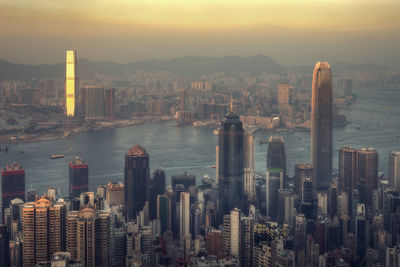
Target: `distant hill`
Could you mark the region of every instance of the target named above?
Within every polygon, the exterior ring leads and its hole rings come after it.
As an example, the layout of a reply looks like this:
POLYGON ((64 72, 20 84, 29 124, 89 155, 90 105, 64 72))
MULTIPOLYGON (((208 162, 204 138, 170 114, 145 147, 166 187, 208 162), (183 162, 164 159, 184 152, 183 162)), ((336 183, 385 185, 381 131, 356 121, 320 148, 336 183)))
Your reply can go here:
MULTIPOLYGON (((207 74, 217 72, 224 72, 228 73, 235 72, 241 72, 258 73, 262 72, 277 73, 283 73, 287 70, 268 56, 260 55, 250 57, 231 56, 219 57, 189 57, 177 58, 163 61, 159 60, 141 61, 125 64, 121 64, 107 61, 99 62, 95 62, 82 58, 78 58, 77 68, 79 77, 83 79, 90 79, 96 74, 116 74, 139 69, 150 71, 159 70, 164 70, 172 73, 186 75, 196 75, 207 74)), ((61 63, 50 65, 31 65, 11 63, 0 59, 0 81, 9 80, 28 80, 34 78, 62 78, 65 74, 65 63, 61 63)))

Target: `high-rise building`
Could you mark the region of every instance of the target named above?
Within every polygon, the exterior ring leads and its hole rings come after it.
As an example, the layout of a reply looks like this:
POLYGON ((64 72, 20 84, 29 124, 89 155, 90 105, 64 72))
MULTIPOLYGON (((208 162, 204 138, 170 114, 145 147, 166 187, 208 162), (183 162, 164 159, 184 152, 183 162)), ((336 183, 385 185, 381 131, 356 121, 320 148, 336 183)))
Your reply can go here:
POLYGON ((222 249, 222 232, 221 230, 211 229, 211 231, 205 234, 205 245, 207 253, 213 255, 218 256, 223 254, 222 249))
POLYGON ((271 169, 271 168, 275 169, 279 168, 283 172, 283 176, 285 180, 286 178, 286 156, 285 149, 284 140, 282 136, 270 136, 268 144, 267 161, 267 169, 271 169))
POLYGON ((125 201, 124 200, 125 189, 124 185, 120 182, 115 182, 113 183, 109 182, 105 188, 106 194, 105 200, 106 198, 106 202, 109 207, 113 206, 117 206, 124 205, 125 201))
POLYGON ((68 214, 66 228, 67 234, 66 236, 67 252, 71 253, 71 257, 80 261, 85 266, 110 266, 111 262, 111 220, 110 213, 104 211, 97 213, 95 209, 89 206, 87 206, 77 211, 72 211, 68 214))
POLYGON ((240 257, 241 237, 241 211, 236 208, 231 211, 230 216, 230 254, 238 258, 240 257))
POLYGON ((253 265, 253 246, 254 242, 253 237, 253 231, 255 222, 253 217, 241 217, 240 226, 241 235, 240 238, 240 256, 242 264, 243 267, 252 267, 253 265))
POLYGON ((232 209, 241 207, 244 193, 243 183, 244 161, 244 132, 243 127, 238 115, 230 111, 225 116, 220 128, 219 133, 219 185, 218 183, 219 191, 218 197, 219 205, 219 221, 222 222, 222 216, 225 214, 229 214, 232 209))
POLYGON ((66 207, 65 202, 53 202, 53 200, 46 195, 33 202, 25 203, 22 210, 22 221, 23 243, 23 266, 35 266, 36 263, 50 260, 53 254, 65 250, 65 229, 66 207))
POLYGON ((360 196, 360 202, 369 205, 367 206, 372 206, 373 196, 373 190, 377 190, 379 181, 378 180, 378 153, 375 149, 371 148, 362 148, 357 151, 357 165, 356 169, 357 185, 360 196))
POLYGON ((190 194, 187 192, 181 192, 180 197, 180 214, 179 212, 180 218, 180 231, 179 231, 182 244, 184 240, 187 235, 190 235, 190 194))
POLYGON ((290 97, 290 91, 291 87, 289 84, 285 83, 281 83, 278 87, 278 104, 279 112, 283 113, 287 113, 289 111, 290 97))
POLYGON ((337 180, 334 180, 333 184, 332 182, 331 184, 328 193, 328 214, 332 220, 336 215, 337 217, 337 207, 338 195, 338 191, 337 180))
POLYGON ((222 245, 223 253, 226 254, 230 254, 231 240, 231 224, 230 222, 231 218, 230 214, 225 214, 223 217, 222 237, 222 245))
POLYGON ((332 167, 332 126, 333 122, 332 107, 332 82, 330 66, 327 62, 318 62, 315 66, 313 76, 311 109, 312 107, 311 118, 311 158, 314 171, 313 179, 314 184, 317 189, 328 189, 331 181, 332 167))
POLYGON ((246 133, 245 136, 245 143, 244 147, 245 151, 244 166, 244 192, 247 197, 248 200, 254 200, 255 194, 255 185, 254 180, 255 176, 254 163, 254 137, 252 133, 246 133))
POLYGON ((128 221, 136 219, 136 215, 142 210, 145 204, 147 195, 147 186, 149 178, 150 171, 149 170, 149 155, 144 148, 139 145, 134 145, 128 152, 125 156, 124 184, 125 186, 125 201, 126 217, 128 221))
POLYGON ((113 88, 109 89, 106 89, 105 92, 105 118, 110 120, 114 119, 115 107, 115 89, 113 88))
POLYGON ((306 178, 310 178, 312 181, 313 170, 312 165, 308 163, 296 163, 295 166, 295 172, 294 176, 295 182, 295 192, 297 195, 301 195, 303 183, 306 178))
POLYGON ((366 234, 367 236, 366 227, 366 216, 365 205, 363 204, 358 204, 357 209, 357 214, 355 219, 356 223, 355 225, 356 241, 356 250, 357 256, 361 256, 361 257, 365 255, 366 249, 368 246, 366 243, 367 239, 366 234))
POLYGON ((70 199, 72 199, 80 196, 80 194, 84 192, 88 192, 88 164, 78 157, 76 157, 73 161, 69 163, 69 195, 70 199))
POLYGON ((4 219, 4 212, 5 208, 9 207, 12 199, 19 198, 25 201, 25 171, 19 164, 16 163, 9 165, 2 169, 2 178, 1 182, 2 186, 2 216, 4 219))
POLYGON ((278 192, 278 196, 276 205, 277 207, 278 223, 281 225, 286 224, 290 226, 291 228, 294 224, 295 215, 294 202, 294 198, 293 191, 289 189, 279 189, 278 192))
POLYGON ((166 195, 158 195, 157 198, 157 219, 160 220, 161 228, 161 234, 162 234, 167 231, 171 231, 171 199, 166 195))
POLYGON ((339 191, 345 191, 350 196, 353 189, 356 189, 356 158, 357 150, 351 147, 345 146, 339 150, 339 191))
POLYGON ((160 168, 156 168, 153 172, 151 177, 150 178, 148 187, 149 191, 149 197, 148 195, 149 203, 149 212, 150 220, 153 220, 157 218, 157 199, 158 195, 160 195, 164 194, 165 190, 166 179, 166 175, 164 170, 160 168))
POLYGON ((389 184, 391 187, 398 188, 396 189, 400 191, 400 151, 391 151, 393 152, 389 153, 389 159, 388 176, 389 184))
POLYGON ((283 179, 283 172, 266 171, 266 215, 270 217, 272 219, 277 219, 278 213, 278 209, 276 201, 278 198, 278 190, 281 189, 281 183, 283 179))
POLYGON ((84 101, 83 106, 84 104, 85 118, 86 119, 104 119, 105 117, 105 92, 104 88, 90 87, 84 87, 86 88, 82 88, 82 98, 84 101))
POLYGON ((73 117, 75 116, 76 94, 77 80, 76 73, 76 52, 73 50, 67 50, 66 53, 66 83, 65 87, 66 87, 65 93, 66 101, 65 107, 66 111, 66 116, 69 117, 73 117))

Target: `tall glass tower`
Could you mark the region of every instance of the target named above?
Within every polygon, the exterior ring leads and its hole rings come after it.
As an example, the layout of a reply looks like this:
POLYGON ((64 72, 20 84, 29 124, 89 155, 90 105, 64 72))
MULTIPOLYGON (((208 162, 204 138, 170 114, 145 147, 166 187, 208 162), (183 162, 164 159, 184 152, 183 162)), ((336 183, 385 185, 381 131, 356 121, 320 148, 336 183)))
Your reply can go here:
POLYGON ((238 115, 231 111, 226 114, 221 124, 221 127, 219 131, 219 178, 218 182, 219 188, 219 217, 221 221, 224 214, 229 214, 233 208, 241 208, 244 190, 243 185, 244 159, 244 132, 243 127, 238 115))
POLYGON ((313 177, 313 184, 317 190, 327 190, 331 181, 332 163, 332 93, 332 82, 330 66, 327 62, 317 62, 314 69, 312 88, 312 100, 311 105, 312 109, 311 118, 311 158, 314 172, 313 177))
POLYGON ((65 103, 66 115, 68 117, 74 117, 75 115, 76 96, 76 52, 73 50, 67 50, 66 53, 66 81, 65 85, 66 91, 65 89, 66 105, 65 103))
POLYGON ((126 215, 127 221, 131 221, 136 219, 137 213, 141 211, 143 208, 147 199, 147 187, 150 174, 149 167, 149 155, 144 148, 139 145, 134 145, 128 152, 125 156, 124 185, 125 183, 125 203, 126 215))

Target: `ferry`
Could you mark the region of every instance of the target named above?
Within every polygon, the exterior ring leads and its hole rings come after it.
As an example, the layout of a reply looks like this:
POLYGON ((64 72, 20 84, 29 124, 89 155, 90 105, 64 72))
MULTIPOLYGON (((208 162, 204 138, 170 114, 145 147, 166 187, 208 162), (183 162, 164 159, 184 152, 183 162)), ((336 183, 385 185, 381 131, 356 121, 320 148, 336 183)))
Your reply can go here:
POLYGON ((215 169, 216 167, 216 165, 210 165, 212 166, 210 167, 215 169))
POLYGON ((55 159, 64 158, 64 155, 62 154, 54 154, 50 156, 50 159, 55 159))

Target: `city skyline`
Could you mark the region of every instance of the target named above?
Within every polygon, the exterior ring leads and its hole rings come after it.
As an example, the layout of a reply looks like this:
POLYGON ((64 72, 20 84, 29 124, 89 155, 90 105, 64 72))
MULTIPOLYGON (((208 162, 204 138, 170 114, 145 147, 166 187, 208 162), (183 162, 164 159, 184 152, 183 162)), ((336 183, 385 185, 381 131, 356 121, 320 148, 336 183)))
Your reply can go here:
POLYGON ((16 1, 0 0, 0 156, 1 166, 0 266, 129 267, 202 267, 206 266, 225 267, 349 267, 354 266, 383 267, 400 266, 400 131, 398 103, 400 98, 400 56, 397 52, 400 41, 400 4, 393 0, 251 0, 247 1, 119 0, 111 2, 104 0, 16 1))

